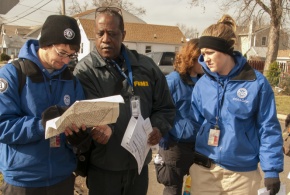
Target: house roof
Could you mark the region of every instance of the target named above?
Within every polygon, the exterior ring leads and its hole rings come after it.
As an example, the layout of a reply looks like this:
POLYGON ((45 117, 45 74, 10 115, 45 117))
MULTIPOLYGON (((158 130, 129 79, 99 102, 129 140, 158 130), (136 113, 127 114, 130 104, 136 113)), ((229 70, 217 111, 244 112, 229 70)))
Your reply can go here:
POLYGON ((19 36, 23 36, 30 31, 33 27, 28 26, 24 26, 8 25, 2 25, 1 33, 3 33, 9 36, 14 34, 18 34, 19 36))
POLYGON ((41 32, 42 26, 41 25, 39 26, 35 26, 34 29, 33 29, 24 36, 26 38, 35 38, 35 39, 39 37, 37 36, 39 36, 41 32))
MULTIPOLYGON (((237 26, 236 30, 236 34, 239 35, 248 35, 249 33, 249 26, 237 26)), ((266 29, 270 28, 270 26, 268 25, 264 26, 254 26, 253 34, 254 33, 258 33, 266 29)))
POLYGON ((267 51, 267 47, 254 47, 252 46, 246 53, 248 57, 254 56, 258 56, 261 57, 266 58, 267 51))
MULTIPOLYGON (((176 44, 182 44, 182 39, 185 43, 185 37, 178 27, 176 26, 172 26, 156 25, 150 24, 130 23, 125 23, 126 36, 124 41, 129 42, 142 42, 155 43, 176 44)), ((95 38, 94 27, 94 20, 84 19, 79 19, 79 21, 83 28, 88 38, 89 39, 93 39, 95 38)))
POLYGON ((278 50, 278 54, 277 57, 290 57, 290 50, 278 50))
POLYGON ((13 35, 9 35, 11 36, 5 35, 4 36, 4 41, 6 46, 9 46, 9 48, 21 48, 26 41, 27 40, 15 34, 13 35))
POLYGON ((125 23, 125 27, 126 33, 125 41, 131 41, 136 42, 134 41, 143 42, 160 43, 177 44, 181 44, 181 43, 186 41, 186 38, 177 26, 167 26, 161 25, 145 24, 129 23, 125 23))

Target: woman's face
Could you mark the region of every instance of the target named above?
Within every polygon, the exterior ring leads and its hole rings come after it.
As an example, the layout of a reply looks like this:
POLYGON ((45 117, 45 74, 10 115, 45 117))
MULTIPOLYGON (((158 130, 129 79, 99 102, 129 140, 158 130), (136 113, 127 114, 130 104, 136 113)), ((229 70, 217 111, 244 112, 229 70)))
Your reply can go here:
POLYGON ((206 48, 202 48, 201 51, 202 56, 203 54, 204 61, 211 72, 215 72, 219 74, 220 75, 227 75, 231 70, 233 66, 230 64, 232 64, 232 60, 230 56, 230 55, 217 51, 212 49, 206 48))

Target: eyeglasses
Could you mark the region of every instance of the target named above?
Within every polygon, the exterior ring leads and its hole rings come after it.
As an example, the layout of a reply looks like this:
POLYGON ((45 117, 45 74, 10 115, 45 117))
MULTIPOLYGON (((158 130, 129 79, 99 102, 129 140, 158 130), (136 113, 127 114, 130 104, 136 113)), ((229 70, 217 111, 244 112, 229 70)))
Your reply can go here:
POLYGON ((56 47, 53 45, 53 47, 58 55, 59 57, 64 58, 68 57, 69 58, 73 60, 76 60, 78 56, 76 53, 72 54, 66 54, 68 53, 58 51, 56 47))
POLYGON ((95 14, 95 19, 97 15, 97 13, 98 13, 107 12, 105 11, 111 12, 115 12, 121 15, 122 17, 122 12, 120 8, 114 7, 100 7, 96 9, 95 14))

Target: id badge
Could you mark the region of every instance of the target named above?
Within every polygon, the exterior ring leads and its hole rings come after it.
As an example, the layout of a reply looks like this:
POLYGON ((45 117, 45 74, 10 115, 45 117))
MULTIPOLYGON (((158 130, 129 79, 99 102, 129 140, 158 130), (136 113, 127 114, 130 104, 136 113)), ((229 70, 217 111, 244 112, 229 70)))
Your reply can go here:
POLYGON ((56 136, 50 138, 50 147, 53 148, 60 147, 60 141, 61 143, 60 135, 56 135, 56 136))
POLYGON ((141 115, 140 97, 138 96, 132 96, 131 99, 131 112, 133 117, 138 117, 139 115, 140 113, 141 115))
POLYGON ((210 129, 208 141, 208 145, 213 146, 218 146, 219 143, 220 131, 219 129, 210 129))

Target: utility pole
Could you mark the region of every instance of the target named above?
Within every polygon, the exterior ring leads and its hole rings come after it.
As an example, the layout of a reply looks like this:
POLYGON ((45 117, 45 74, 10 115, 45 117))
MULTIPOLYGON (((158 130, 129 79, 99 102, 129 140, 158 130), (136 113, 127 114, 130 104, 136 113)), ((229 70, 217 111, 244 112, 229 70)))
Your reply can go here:
POLYGON ((66 15, 65 10, 65 0, 62 0, 62 15, 66 15))

